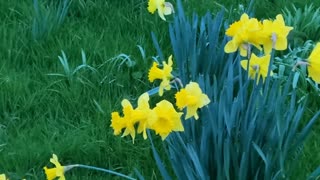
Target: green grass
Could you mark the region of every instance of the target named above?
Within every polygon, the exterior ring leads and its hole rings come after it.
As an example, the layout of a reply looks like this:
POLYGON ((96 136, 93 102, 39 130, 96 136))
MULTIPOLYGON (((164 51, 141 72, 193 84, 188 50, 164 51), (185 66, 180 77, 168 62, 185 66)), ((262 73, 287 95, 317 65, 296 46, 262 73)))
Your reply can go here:
MULTIPOLYGON (((132 176, 136 167, 147 179, 161 179, 152 157, 149 141, 145 141, 139 136, 133 145, 130 138, 122 138, 114 136, 110 124, 110 112, 120 109, 120 103, 123 98, 134 100, 143 92, 152 87, 147 81, 147 70, 156 54, 152 44, 151 31, 155 33, 167 57, 170 53, 169 38, 167 30, 168 24, 155 15, 149 14, 146 9, 147 1, 143 0, 132 0, 110 1, 103 0, 73 1, 62 25, 40 39, 34 40, 32 34, 32 26, 34 15, 32 1, 0 1, 0 56, 1 62, 0 73, 0 173, 6 173, 13 179, 23 178, 32 179, 44 179, 43 166, 48 165, 52 153, 56 153, 63 164, 81 163, 110 169, 132 176), (72 70, 82 63, 81 49, 85 52, 88 65, 92 66, 96 71, 84 68, 69 77, 49 75, 53 73, 66 74, 57 56, 62 56, 62 49, 66 55, 69 65, 72 70), (131 60, 135 62, 135 66, 129 66, 120 59, 111 59, 122 53, 129 55, 131 60), (146 52, 146 59, 143 59, 137 45, 141 45, 146 52)), ((308 166, 300 166, 299 171, 302 176, 314 169, 320 161, 320 157, 313 157, 320 149, 319 144, 313 142, 320 132, 315 130, 307 145, 302 164, 312 161, 308 166)), ((67 179, 104 179, 112 177, 102 173, 86 170, 76 169, 67 173, 67 179)), ((208 9, 214 12, 221 8, 214 3, 202 0, 199 4, 194 1, 185 1, 186 7, 190 7, 190 13, 194 10, 203 13, 208 9)), ((217 2, 228 7, 236 5, 245 1, 236 2, 229 0, 217 2)), ((44 11, 48 4, 39 0, 44 11)), ((280 8, 271 12, 275 14, 280 8)), ((162 145, 158 143, 160 150, 162 145)))

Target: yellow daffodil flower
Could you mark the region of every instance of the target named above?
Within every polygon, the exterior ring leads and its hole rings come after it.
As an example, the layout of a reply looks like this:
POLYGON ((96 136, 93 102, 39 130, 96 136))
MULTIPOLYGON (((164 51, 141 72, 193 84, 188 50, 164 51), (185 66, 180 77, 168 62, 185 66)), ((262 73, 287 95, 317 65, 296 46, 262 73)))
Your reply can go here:
POLYGON ((320 84, 320 43, 317 43, 315 47, 311 53, 308 59, 308 76, 312 78, 317 84, 320 84))
POLYGON ((6 175, 4 174, 0 174, 0 180, 7 180, 6 175))
POLYGON ((134 142, 136 131, 134 126, 138 121, 138 119, 142 119, 141 114, 134 110, 130 102, 126 99, 125 99, 120 103, 122 104, 124 117, 123 116, 125 123, 125 130, 122 136, 122 137, 126 136, 130 134, 131 138, 132 136, 133 144, 134 142))
POLYGON ((155 111, 151 110, 149 104, 149 97, 148 93, 145 93, 141 95, 138 100, 138 107, 135 109, 138 111, 142 114, 142 118, 140 119, 139 120, 139 124, 137 132, 139 133, 143 133, 143 138, 146 139, 147 139, 147 135, 146 130, 148 128, 150 128, 150 123, 155 121, 157 118, 155 111))
POLYGON ((274 21, 266 20, 263 21, 262 40, 262 42, 264 49, 265 54, 269 54, 273 50, 271 49, 279 50, 283 50, 287 49, 287 37, 289 33, 293 28, 293 27, 286 26, 282 15, 280 14, 279 13, 274 21))
POLYGON ((184 128, 181 121, 180 117, 181 117, 183 113, 176 112, 176 111, 173 106, 170 102, 166 100, 162 100, 161 102, 157 103, 156 107, 154 109, 157 115, 157 119, 153 122, 151 124, 151 129, 155 130, 156 134, 159 134, 163 140, 173 131, 184 131, 184 128))
MULTIPOLYGON (((258 57, 254 54, 252 54, 249 63, 249 70, 247 70, 248 64, 248 60, 242 60, 241 63, 242 68, 248 71, 248 76, 253 79, 255 79, 256 74, 257 76, 257 84, 259 81, 260 77, 262 77, 264 81, 268 74, 268 70, 270 62, 270 55, 266 55, 261 57, 258 57)), ((270 71, 270 75, 272 76, 272 71, 270 71)))
POLYGON ((165 2, 165 0, 149 0, 148 3, 148 11, 152 14, 157 10, 158 10, 158 14, 162 20, 163 19, 165 22, 166 20, 164 16, 165 15, 169 15, 175 12, 174 11, 172 4, 168 2, 165 2))
POLYGON ((260 50, 262 50, 260 43, 261 42, 259 33, 262 29, 262 24, 255 18, 249 18, 249 17, 245 12, 241 17, 239 21, 235 22, 232 24, 230 26, 226 31, 226 35, 232 37, 232 41, 231 39, 225 46, 224 49, 226 53, 231 53, 237 51, 238 48, 240 52, 240 55, 245 57, 250 50, 251 45, 253 45, 260 50))
POLYGON ((203 94, 198 84, 194 82, 191 82, 187 85, 186 85, 185 89, 181 89, 180 91, 176 93, 175 97, 176 99, 176 103, 177 107, 181 110, 186 107, 187 107, 187 113, 185 117, 185 119, 191 118, 193 115, 196 120, 199 118, 199 117, 197 113, 197 109, 202 107, 210 103, 210 100, 206 94, 203 94))
POLYGON ((166 90, 170 90, 171 88, 170 81, 173 77, 172 73, 171 75, 173 62, 172 59, 172 54, 168 59, 168 65, 167 63, 163 61, 163 69, 159 69, 158 66, 159 64, 155 62, 154 62, 152 67, 150 69, 148 75, 149 81, 152 82, 157 79, 161 79, 162 81, 159 87, 159 95, 162 96, 163 94, 164 89, 166 90))
POLYGON ((59 177, 59 180, 65 180, 65 176, 64 175, 65 171, 65 167, 60 164, 58 160, 58 158, 54 153, 51 159, 50 157, 50 162, 54 164, 57 167, 53 168, 50 168, 44 167, 44 170, 47 177, 47 180, 52 180, 58 177, 59 177))

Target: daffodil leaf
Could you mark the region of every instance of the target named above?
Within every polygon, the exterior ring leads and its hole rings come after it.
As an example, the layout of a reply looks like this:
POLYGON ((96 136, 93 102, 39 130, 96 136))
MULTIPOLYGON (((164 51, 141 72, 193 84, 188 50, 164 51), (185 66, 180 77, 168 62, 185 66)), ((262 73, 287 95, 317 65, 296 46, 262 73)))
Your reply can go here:
POLYGON ((292 87, 295 89, 297 86, 300 75, 300 72, 296 71, 298 72, 295 72, 292 84, 292 87))

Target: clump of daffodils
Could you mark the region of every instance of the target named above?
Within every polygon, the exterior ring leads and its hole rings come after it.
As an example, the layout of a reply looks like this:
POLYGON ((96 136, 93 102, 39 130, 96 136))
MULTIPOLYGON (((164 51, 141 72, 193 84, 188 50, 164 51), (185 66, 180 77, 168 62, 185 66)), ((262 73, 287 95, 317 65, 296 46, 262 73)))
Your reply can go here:
MULTIPOLYGON (((174 104, 165 99, 157 103, 155 107, 151 108, 149 103, 150 97, 147 92, 142 94, 138 99, 137 106, 133 107, 129 100, 123 99, 121 103, 122 107, 122 117, 119 112, 111 112, 111 126, 114 131, 114 135, 118 135, 122 133, 122 137, 125 136, 130 135, 134 143, 136 133, 142 133, 144 139, 147 139, 146 129, 154 130, 156 134, 160 136, 162 140, 165 140, 168 135, 173 132, 181 132, 185 130, 181 121, 184 113, 176 110, 175 105, 177 106, 179 110, 186 109, 186 114, 184 115, 184 119, 188 119, 193 117, 197 120, 199 116, 197 112, 199 108, 203 107, 210 103, 210 100, 207 95, 203 93, 199 85, 195 82, 191 82, 180 89, 175 95, 176 103, 174 104)), ((161 80, 158 92, 159 96, 163 96, 165 90, 171 90, 174 77, 172 74, 172 67, 173 63, 172 56, 170 56, 167 63, 163 60, 161 68, 158 63, 154 62, 148 73, 148 77, 150 82, 157 80, 161 80)))
POLYGON ((285 25, 283 17, 281 14, 277 15, 275 20, 264 20, 263 22, 259 21, 255 18, 250 18, 245 12, 241 17, 239 21, 234 22, 226 31, 226 35, 227 35, 233 38, 226 44, 224 49, 226 53, 230 53, 235 52, 239 49, 241 56, 245 57, 250 55, 252 46, 256 47, 257 49, 261 51, 263 50, 265 55, 271 54, 272 49, 279 50, 283 50, 287 49, 287 37, 289 33, 293 28, 285 25))
POLYGON ((289 33, 293 28, 285 25, 283 17, 281 14, 277 15, 275 20, 265 20, 261 22, 255 18, 250 18, 245 12, 241 17, 239 21, 234 22, 226 31, 226 35, 227 35, 233 38, 225 45, 224 49, 226 53, 230 53, 235 52, 239 49, 240 55, 248 58, 240 62, 242 68, 248 71, 248 76, 253 80, 257 75, 257 84, 262 77, 263 82, 268 75, 269 72, 271 77, 273 73, 270 69, 270 61, 272 49, 277 50, 286 50, 288 45, 287 41, 287 37, 289 33), (265 54, 260 57, 253 53, 252 52, 254 46, 259 51, 265 54))
MULTIPOLYGON (((288 45, 287 38, 288 34, 294 27, 286 26, 282 14, 277 15, 275 20, 266 20, 260 21, 255 18, 250 18, 245 12, 241 17, 239 21, 234 22, 226 31, 226 35, 232 38, 224 47, 224 51, 227 53, 232 53, 239 50, 241 57, 248 57, 240 62, 242 68, 246 70, 249 78, 254 79, 257 77, 257 84, 262 77, 264 83, 266 77, 274 75, 271 68, 270 70, 271 56, 272 50, 286 50, 288 45), (255 47, 262 55, 258 56, 252 52, 255 47)), ((320 84, 320 43, 317 43, 314 49, 306 60, 297 62, 293 69, 299 65, 306 65, 308 70, 308 75, 315 83, 320 84)))

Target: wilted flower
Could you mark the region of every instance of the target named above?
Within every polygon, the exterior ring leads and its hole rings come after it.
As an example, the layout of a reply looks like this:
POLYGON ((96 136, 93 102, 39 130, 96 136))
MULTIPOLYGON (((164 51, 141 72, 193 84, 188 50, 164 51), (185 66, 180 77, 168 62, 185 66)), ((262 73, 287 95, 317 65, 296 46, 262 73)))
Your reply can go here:
POLYGON ((176 100, 176 104, 179 109, 181 110, 186 107, 187 107, 187 113, 185 117, 185 119, 191 118, 193 115, 196 120, 199 118, 199 117, 197 113, 197 109, 202 107, 210 103, 210 100, 206 94, 202 93, 202 92, 198 84, 194 82, 190 82, 186 87, 177 92, 175 96, 176 100))
MULTIPOLYGON (((250 78, 255 79, 255 78, 257 74, 257 84, 259 81, 260 77, 262 77, 264 81, 268 74, 269 65, 270 63, 270 59, 271 55, 267 55, 260 57, 258 57, 254 54, 252 54, 249 62, 249 66, 248 65, 248 60, 242 60, 241 63, 242 68, 248 71, 248 75, 250 78), (249 68, 249 70, 246 68, 249 67, 249 68)), ((270 71, 270 75, 272 76, 272 71, 270 71)))
POLYGON ((164 16, 165 15, 169 15, 175 12, 174 11, 172 4, 168 2, 165 2, 165 0, 149 0, 148 5, 148 11, 153 14, 156 10, 158 10, 158 14, 162 20, 163 19, 165 22, 166 20, 164 16))
POLYGON ((310 55, 308 59, 308 76, 312 78, 316 83, 320 84, 320 43, 317 43, 315 47, 310 55))
POLYGON ((168 59, 168 64, 165 64, 167 63, 163 61, 163 69, 159 69, 158 66, 159 64, 155 62, 154 62, 152 67, 150 69, 148 75, 149 81, 152 82, 156 79, 161 79, 162 81, 159 88, 159 95, 162 96, 163 94, 164 89, 169 90, 171 89, 170 81, 173 76, 171 73, 172 71, 172 67, 173 63, 172 58, 172 54, 168 59))
POLYGON ((157 115, 157 119, 153 122, 151 122, 151 129, 155 130, 156 134, 159 134, 163 140, 173 131, 184 131, 184 128, 181 121, 180 117, 181 117, 183 113, 176 112, 176 111, 173 106, 170 102, 166 100, 162 100, 161 102, 157 103, 156 107, 153 109, 156 113, 157 115))
POLYGON ((293 27, 286 26, 282 15, 280 14, 279 13, 274 21, 266 20, 263 21, 263 25, 262 36, 261 36, 265 54, 269 54, 272 50, 272 49, 279 50, 283 50, 287 49, 287 37, 289 33, 293 28, 293 27))
POLYGON ((248 50, 250 54, 250 48, 251 44, 253 45, 260 50, 261 50, 260 44, 261 40, 259 34, 262 28, 262 24, 255 18, 249 18, 249 17, 245 12, 241 17, 239 21, 235 22, 232 24, 230 26, 226 31, 226 35, 232 37, 232 41, 231 39, 225 46, 224 49, 226 53, 230 53, 235 52, 238 48, 240 51, 240 55, 243 56, 247 56, 248 50))

